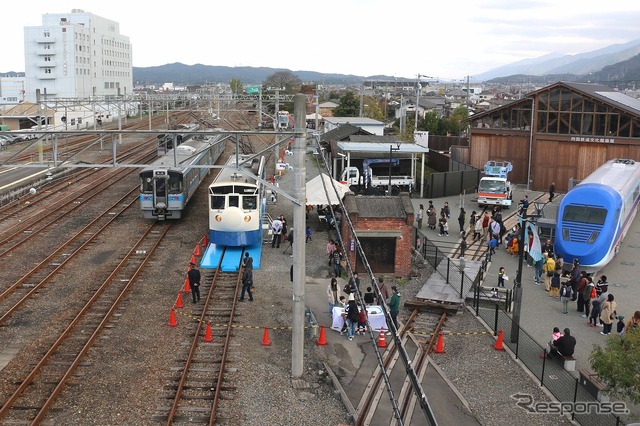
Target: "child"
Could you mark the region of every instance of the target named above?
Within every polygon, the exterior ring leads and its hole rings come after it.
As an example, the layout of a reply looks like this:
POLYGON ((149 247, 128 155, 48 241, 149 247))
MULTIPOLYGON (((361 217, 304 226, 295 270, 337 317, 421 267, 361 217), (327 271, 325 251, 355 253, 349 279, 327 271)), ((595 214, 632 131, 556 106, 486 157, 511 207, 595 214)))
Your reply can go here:
POLYGON ((596 298, 591 300, 591 313, 590 313, 588 326, 592 327, 596 327, 597 325, 597 321, 599 317, 600 313, 600 304, 601 304, 597 297, 596 298))
POLYGON ((554 326, 551 340, 549 342, 549 346, 552 346, 555 341, 563 335, 560 331, 558 327, 555 327, 554 326))
POLYGON ((504 283, 508 278, 505 273, 505 269, 504 267, 500 267, 499 269, 498 276, 498 287, 505 287, 504 283))
POLYGON ((560 275, 558 271, 555 271, 551 279, 551 281, 549 293, 549 297, 553 297, 554 293, 557 300, 559 298, 560 284, 560 275))
POLYGON ((562 285, 560 292, 560 299, 563 304, 563 314, 568 314, 568 304, 572 297, 572 289, 568 282, 563 282, 562 285))
POLYGON ((366 319, 366 310, 362 309, 359 313, 358 332, 357 334, 361 335, 365 335, 366 319))
MULTIPOLYGON (((346 314, 343 312, 341 315, 343 319, 343 323, 342 327, 340 331, 340 335, 344 335, 344 331, 345 333, 347 329, 346 318, 346 314)), ((339 306, 344 310, 346 306, 346 300, 345 296, 341 295, 339 298, 339 306)))
POLYGON ((313 241, 312 240, 312 232, 309 225, 308 227, 307 225, 305 232, 306 238, 305 242, 313 241))
POLYGON ((491 238, 491 240, 487 242, 487 245, 489 249, 491 255, 495 254, 495 250, 498 244, 498 241, 495 235, 491 238))
POLYGON ((616 330, 618 334, 621 334, 625 329, 624 316, 620 315, 618 315, 617 330, 616 330))

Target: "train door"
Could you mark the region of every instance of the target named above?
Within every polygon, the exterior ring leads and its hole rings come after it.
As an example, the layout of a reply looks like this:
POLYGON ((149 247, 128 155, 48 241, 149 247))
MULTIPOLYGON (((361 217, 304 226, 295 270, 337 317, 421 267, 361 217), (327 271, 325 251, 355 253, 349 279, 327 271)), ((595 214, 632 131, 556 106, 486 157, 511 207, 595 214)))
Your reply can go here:
POLYGON ((163 214, 167 207, 167 186, 169 177, 165 170, 156 170, 154 178, 154 207, 159 214, 163 214))

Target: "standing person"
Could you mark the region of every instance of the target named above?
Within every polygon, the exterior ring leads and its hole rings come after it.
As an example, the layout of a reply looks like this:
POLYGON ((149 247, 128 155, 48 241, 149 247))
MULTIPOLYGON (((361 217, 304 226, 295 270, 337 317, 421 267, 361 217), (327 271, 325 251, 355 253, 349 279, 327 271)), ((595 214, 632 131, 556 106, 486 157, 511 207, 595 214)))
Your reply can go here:
MULTIPOLYGON (((574 258, 573 261, 572 268, 569 281, 570 285, 571 286, 574 293, 573 296, 576 297, 578 296, 575 293, 578 284, 582 276, 582 272, 577 258, 574 258)), ((575 300, 577 299, 572 299, 575 300)))
POLYGON ((389 297, 388 288, 385 282, 384 281, 384 276, 380 276, 378 280, 378 284, 381 298, 378 299, 378 305, 382 305, 389 297))
POLYGON ((504 285, 505 281, 509 278, 506 275, 505 269, 504 267, 500 267, 499 269, 498 276, 498 287, 500 287, 504 288, 506 286, 504 285))
POLYGON ((272 248, 278 248, 280 247, 282 228, 283 230, 283 224, 281 220, 279 219, 274 219, 272 222, 271 226, 272 232, 272 248))
POLYGON ((243 267, 246 269, 253 270, 253 259, 250 255, 248 251, 246 251, 245 254, 243 261, 243 267))
POLYGON ((332 239, 329 239, 326 248, 326 252, 328 259, 328 263, 330 267, 332 265, 333 253, 336 249, 336 245, 332 239))
POLYGON ((590 313, 590 309, 592 304, 593 299, 597 298, 596 290, 595 289, 595 285, 591 277, 587 277, 587 283, 583 291, 584 307, 584 313, 581 317, 585 318, 589 317, 590 313))
POLYGON ((550 258, 554 259, 555 257, 555 255, 553 245, 551 242, 552 241, 548 239, 544 245, 542 246, 542 250, 543 252, 547 252, 550 258))
POLYGON ((498 241, 496 236, 492 236, 490 241, 487 242, 488 250, 489 248, 490 255, 494 255, 495 254, 495 250, 498 244, 498 241))
POLYGON ((287 238, 289 229, 288 230, 287 222, 283 214, 282 213, 279 217, 280 222, 281 220, 282 225, 281 236, 280 238, 282 243, 284 243, 286 238, 287 238))
POLYGON ((482 239, 483 223, 484 220, 483 215, 477 215, 479 216, 476 222, 474 227, 473 242, 477 241, 475 240, 481 241, 482 239))
POLYGON ((598 324, 597 322, 599 318, 601 310, 600 308, 601 304, 601 303, 597 297, 591 300, 591 312, 589 317, 589 321, 588 325, 595 328, 598 324))
POLYGON ((305 242, 308 243, 306 242, 312 241, 312 232, 310 226, 307 226, 305 232, 306 238, 305 242))
POLYGON ((568 314, 568 304, 572 297, 572 289, 568 282, 563 282, 560 291, 560 299, 562 303, 563 307, 563 314, 568 314))
POLYGON ((464 233, 466 220, 466 212, 463 206, 462 208, 461 206, 460 211, 458 218, 458 221, 461 235, 464 233))
POLYGON ((353 294, 351 294, 348 301, 347 306, 345 310, 348 328, 347 334, 349 341, 353 340, 353 336, 355 335, 355 331, 360 319, 359 310, 354 298, 353 294))
MULTIPOLYGON (((400 305, 400 295, 397 286, 393 285, 395 286, 391 286, 392 294, 389 303, 389 309, 392 320, 396 330, 398 330, 398 326, 397 317, 399 313, 400 305)), ((389 335, 392 333, 388 332, 386 333, 389 335)))
POLYGON ((451 218, 450 217, 450 209, 448 203, 449 202, 445 202, 444 204, 443 211, 447 219, 451 218))
POLYGON ((489 239, 495 237, 499 245, 500 242, 501 236, 501 225, 495 218, 490 221, 490 235, 489 239))
POLYGON ((356 288, 357 290, 357 294, 360 294, 360 280, 358 276, 358 272, 354 271, 352 276, 349 281, 349 284, 351 288, 351 293, 356 293, 356 288))
POLYGON ((617 303, 614 300, 613 294, 609 294, 606 301, 601 305, 601 309, 600 318, 604 325, 601 334, 606 335, 610 334, 612 329, 613 322, 616 316, 617 303))
POLYGON ((556 270, 551 278, 550 290, 549 293, 549 297, 553 297, 555 295, 556 300, 557 299, 559 298, 560 288, 560 275, 556 270))
POLYGON ((190 265, 191 268, 188 272, 189 283, 191 288, 192 296, 194 305, 200 299, 200 289, 199 291, 201 275, 200 272, 196 267, 195 263, 191 262, 190 265))
POLYGON ((338 292, 337 279, 333 276, 327 288, 327 293, 329 309, 329 316, 332 317, 333 313, 333 309, 338 303, 338 292))
POLYGON ((367 306, 372 305, 375 301, 375 295, 372 290, 372 287, 369 286, 364 294, 364 301, 367 306))
POLYGON ((435 230, 437 221, 436 217, 436 213, 435 209, 431 208, 433 209, 427 210, 428 220, 429 229, 431 230, 435 230))
POLYGON ((482 227, 481 225, 482 231, 482 238, 483 240, 486 236, 487 237, 487 241, 489 241, 489 232, 490 218, 489 211, 485 210, 483 215, 482 216, 482 227))
POLYGON ((476 212, 475 210, 471 213, 469 225, 469 229, 467 234, 472 235, 474 235, 475 224, 477 220, 476 212))
POLYGON ((245 291, 249 297, 249 301, 253 301, 253 295, 251 289, 253 286, 253 271, 250 269, 244 269, 242 277, 242 288, 240 300, 242 302, 244 301, 245 291))
POLYGON ((466 250, 468 247, 467 241, 466 240, 467 234, 464 233, 464 230, 461 237, 460 248, 460 259, 464 259, 466 250))
POLYGON ((419 207, 416 218, 418 227, 420 229, 422 228, 422 224, 424 212, 424 208, 423 204, 420 204, 419 207))
POLYGON ((340 263, 342 259, 342 254, 339 248, 336 248, 333 253, 332 262, 333 270, 335 277, 336 278, 340 277, 341 273, 341 265, 340 263))
POLYGON ((548 252, 545 251, 543 254, 545 261, 544 266, 545 286, 545 290, 549 293, 549 297, 552 297, 550 292, 552 279, 555 272, 556 266, 555 260, 550 256, 548 252))
POLYGON ((555 184, 556 183, 552 182, 549 188, 549 200, 550 204, 552 202, 554 197, 555 197, 555 184))
POLYGON ((519 213, 521 217, 526 217, 529 205, 529 202, 528 195, 525 195, 523 200, 521 200, 519 213))
POLYGON ((608 291, 608 283, 606 275, 602 275, 596 284, 596 291, 598 298, 604 292, 608 291))
MULTIPOLYGON (((583 313, 584 311, 585 303, 584 292, 588 282, 587 275, 586 271, 582 271, 580 279, 576 288, 577 293, 577 312, 583 313)), ((583 317, 587 317, 584 314, 583 317)))

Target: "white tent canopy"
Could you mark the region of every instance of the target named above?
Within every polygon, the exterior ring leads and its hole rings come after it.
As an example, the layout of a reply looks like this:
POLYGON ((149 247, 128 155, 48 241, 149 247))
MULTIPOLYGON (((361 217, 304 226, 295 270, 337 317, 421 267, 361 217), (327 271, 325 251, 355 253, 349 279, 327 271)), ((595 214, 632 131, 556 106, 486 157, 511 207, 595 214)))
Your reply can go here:
POLYGON ((334 184, 339 196, 341 200, 346 193, 350 191, 348 184, 344 184, 336 180, 325 174, 321 174, 310 180, 306 185, 306 205, 335 205, 339 203, 336 192, 333 188, 334 184), (328 199, 325 191, 325 186, 328 193, 328 199))

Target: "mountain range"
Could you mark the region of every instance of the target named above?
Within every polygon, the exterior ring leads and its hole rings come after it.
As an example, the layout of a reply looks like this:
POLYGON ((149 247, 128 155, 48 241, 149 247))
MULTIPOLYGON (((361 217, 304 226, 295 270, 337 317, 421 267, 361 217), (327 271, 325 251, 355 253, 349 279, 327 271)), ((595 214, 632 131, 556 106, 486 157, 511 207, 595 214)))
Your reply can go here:
MULTIPOLYGON (((589 52, 573 55, 566 55, 554 53, 495 68, 473 77, 475 82, 548 84, 558 81, 598 83, 622 88, 635 87, 635 83, 640 81, 640 39, 626 43, 614 45, 589 52)), ((187 65, 180 63, 174 63, 153 67, 133 67, 133 78, 136 85, 162 84, 168 82, 178 85, 197 85, 209 83, 227 83, 232 79, 238 79, 247 85, 260 84, 272 74, 279 71, 290 71, 304 82, 312 82, 320 84, 332 84, 357 85, 366 80, 397 81, 413 81, 408 79, 382 75, 366 76, 321 73, 313 71, 293 71, 281 68, 212 66, 199 64, 187 65)))

